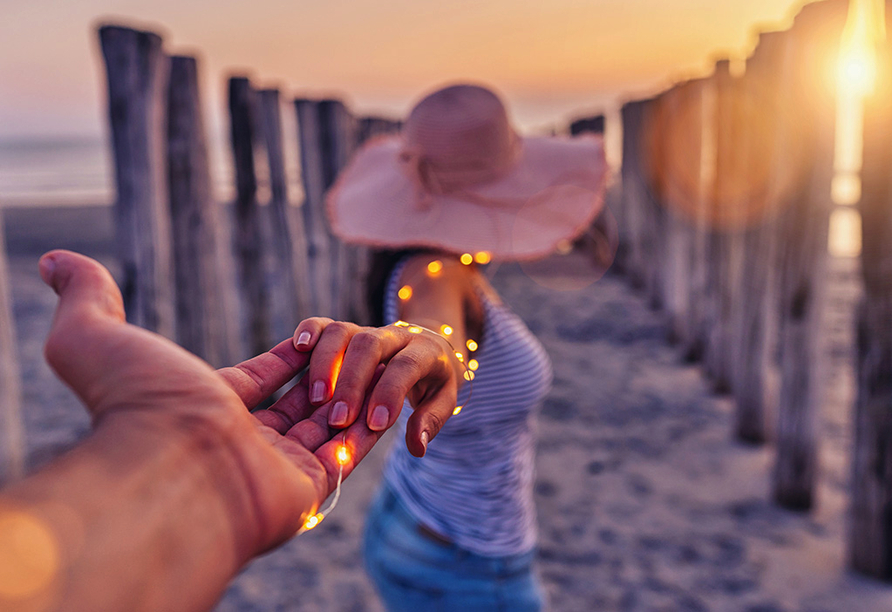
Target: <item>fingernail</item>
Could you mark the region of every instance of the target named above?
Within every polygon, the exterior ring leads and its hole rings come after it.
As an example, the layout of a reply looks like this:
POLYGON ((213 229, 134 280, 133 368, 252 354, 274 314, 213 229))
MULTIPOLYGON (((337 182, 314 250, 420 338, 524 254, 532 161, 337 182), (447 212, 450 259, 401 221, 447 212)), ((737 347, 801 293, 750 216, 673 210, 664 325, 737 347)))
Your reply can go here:
POLYGON ((429 440, 429 435, 427 431, 423 431, 421 435, 421 442, 425 453, 427 448, 429 440))
POLYGON ((381 430, 387 427, 389 419, 389 411, 385 406, 379 405, 373 409, 369 423, 369 427, 373 430, 381 430))
POLYGON ((55 258, 51 257, 45 257, 39 261, 39 270, 41 277, 47 285, 51 285, 54 271, 56 265, 55 258))
POLYGON ((333 406, 329 421, 332 426, 340 426, 346 423, 348 413, 348 407, 346 403, 342 401, 338 401, 333 406))
POLYGON ((325 381, 320 380, 313 383, 310 400, 313 404, 314 403, 322 402, 325 396, 326 386, 325 381))
POLYGON ((298 337, 297 342, 297 346, 304 346, 308 345, 310 340, 311 336, 310 332, 304 331, 298 337))

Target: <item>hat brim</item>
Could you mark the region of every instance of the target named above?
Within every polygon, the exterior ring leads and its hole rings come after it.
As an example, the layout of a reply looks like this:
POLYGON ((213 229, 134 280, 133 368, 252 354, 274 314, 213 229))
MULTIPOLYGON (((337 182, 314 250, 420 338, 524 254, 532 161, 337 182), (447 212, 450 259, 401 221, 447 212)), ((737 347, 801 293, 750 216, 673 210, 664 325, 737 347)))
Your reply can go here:
POLYGON ((333 232, 344 241, 382 248, 430 248, 457 253, 488 251, 493 259, 508 260, 533 259, 551 254, 562 242, 573 239, 586 230, 602 208, 608 172, 602 138, 593 136, 573 138, 523 138, 519 158, 510 172, 498 180, 453 194, 425 194, 406 172, 399 159, 404 144, 399 136, 390 136, 371 141, 359 151, 341 174, 327 197, 327 209, 333 232))

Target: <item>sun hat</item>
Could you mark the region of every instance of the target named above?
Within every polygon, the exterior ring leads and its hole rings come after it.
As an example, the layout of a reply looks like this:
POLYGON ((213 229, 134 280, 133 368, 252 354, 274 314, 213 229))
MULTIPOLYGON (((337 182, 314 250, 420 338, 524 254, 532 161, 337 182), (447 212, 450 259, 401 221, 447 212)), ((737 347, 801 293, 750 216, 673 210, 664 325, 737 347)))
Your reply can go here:
POLYGON ((608 171, 601 137, 519 137, 512 127, 504 105, 495 93, 475 85, 452 85, 428 95, 412 109, 399 136, 383 136, 369 142, 356 153, 327 196, 327 209, 333 233, 345 241, 384 248, 423 247, 459 253, 488 252, 493 259, 520 260, 546 256, 562 243, 583 233, 601 210, 608 171))

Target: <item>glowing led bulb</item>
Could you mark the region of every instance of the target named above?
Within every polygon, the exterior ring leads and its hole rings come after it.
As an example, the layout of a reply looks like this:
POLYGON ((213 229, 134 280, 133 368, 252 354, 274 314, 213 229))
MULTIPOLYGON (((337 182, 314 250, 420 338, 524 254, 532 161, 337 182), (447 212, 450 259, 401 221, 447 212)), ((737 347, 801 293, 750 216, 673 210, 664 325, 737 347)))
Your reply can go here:
POLYGON ((448 325, 442 325, 440 329, 441 334, 445 336, 449 336, 453 333, 453 329, 448 325))
POLYGON ((471 351, 476 351, 478 347, 478 346, 477 342, 472 339, 468 339, 466 342, 467 348, 471 351))
POLYGON ((415 334, 419 334, 423 331, 421 327, 415 326, 410 326, 408 329, 409 332, 415 334))
POLYGON ((456 351, 455 354, 456 358, 461 362, 465 361, 463 356, 460 352, 456 351))
POLYGON ((409 323, 406 322, 401 320, 398 320, 393 324, 397 327, 409 327, 409 323))
POLYGON ((461 411, 463 407, 464 406, 458 406, 454 409, 453 414, 454 415, 458 415, 461 411))
POLYGON ((469 253, 465 253, 461 255, 460 260, 462 264, 466 265, 470 265, 474 260, 473 256, 469 253))
POLYGON ((489 252, 483 251, 479 251, 474 256, 474 260, 479 264, 488 264, 491 260, 491 256, 489 252))
POLYGON ((312 529, 318 525, 324 518, 324 514, 320 512, 307 518, 304 525, 304 529, 308 531, 312 529))
POLYGON ((473 371, 477 370, 479 366, 479 362, 475 359, 470 359, 468 363, 468 368, 473 371))
POLYGON ((398 292, 398 296, 401 300, 406 301, 412 297, 413 291, 410 285, 405 285, 400 288, 398 292))
POLYGON ((434 260, 429 263, 427 267, 428 273, 431 276, 435 276, 439 275, 443 268, 443 263, 439 260, 434 260))
POLYGON ((338 447, 336 458, 339 464, 343 466, 347 464, 350 458, 349 453, 346 446, 342 445, 338 447))
POLYGON ((465 380, 470 381, 474 381, 472 380, 476 377, 475 376, 474 372, 470 371, 466 371, 465 370, 464 375, 465 380))

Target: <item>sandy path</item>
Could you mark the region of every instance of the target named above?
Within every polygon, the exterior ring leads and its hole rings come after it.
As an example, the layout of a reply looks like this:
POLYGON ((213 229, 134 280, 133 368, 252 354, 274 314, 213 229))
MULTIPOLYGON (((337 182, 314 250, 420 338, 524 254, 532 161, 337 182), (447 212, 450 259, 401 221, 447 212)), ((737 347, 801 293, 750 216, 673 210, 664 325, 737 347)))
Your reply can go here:
MULTIPOLYGON (((555 364, 555 386, 541 412, 536 496, 541 526, 540 568, 554 610, 805 612, 857 611, 888 612, 892 609, 892 589, 844 571, 845 489, 847 485, 848 401, 851 392, 849 312, 856 295, 852 266, 837 262, 827 322, 829 354, 819 507, 808 517, 777 509, 766 501, 773 451, 743 446, 730 441, 731 401, 711 395, 697 368, 679 362, 673 349, 666 344, 659 314, 646 309, 643 299, 629 290, 620 277, 608 276, 581 289, 559 292, 545 289, 517 266, 502 266, 492 282, 543 341, 555 364)), ((372 611, 382 610, 363 574, 358 552, 363 512, 372 495, 386 449, 382 443, 345 485, 341 506, 320 527, 255 562, 235 581, 217 608, 221 612, 257 610, 372 611)), ((40 356, 55 299, 37 278, 34 253, 43 247, 27 241, 13 222, 10 243, 17 247, 10 263, 24 384, 25 417, 31 466, 43 463, 87 432, 88 422, 71 393, 55 380, 40 356)), ((584 261, 573 256, 551 262, 548 278, 584 285, 591 275, 584 261)), ((106 239, 83 244, 111 265, 106 239)))

